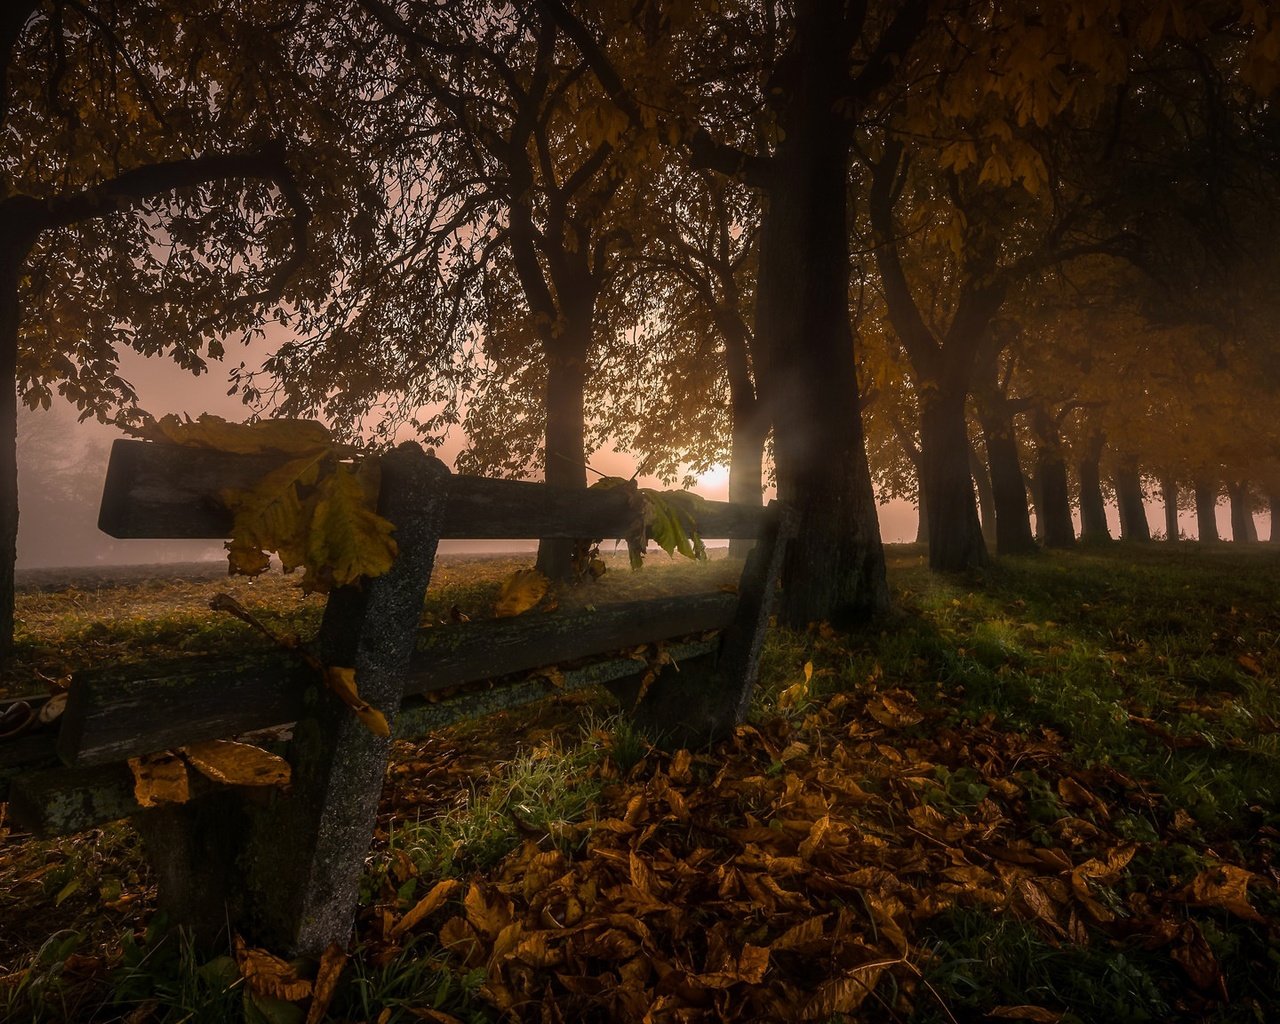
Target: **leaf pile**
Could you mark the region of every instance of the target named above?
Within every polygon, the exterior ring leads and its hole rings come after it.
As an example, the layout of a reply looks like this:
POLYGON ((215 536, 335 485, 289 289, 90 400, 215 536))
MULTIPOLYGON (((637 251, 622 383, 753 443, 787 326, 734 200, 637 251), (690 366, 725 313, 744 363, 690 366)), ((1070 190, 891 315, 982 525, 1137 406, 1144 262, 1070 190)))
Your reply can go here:
POLYGON ((229 573, 256 576, 269 568, 271 552, 278 556, 286 572, 303 567, 303 590, 321 592, 383 574, 391 567, 397 551, 392 524, 375 513, 379 482, 377 461, 367 458, 350 465, 351 450, 334 442, 328 430, 316 421, 279 419, 236 424, 205 413, 195 420, 170 414, 158 420, 150 418, 130 431, 142 439, 248 455, 281 455, 288 460, 269 472, 249 491, 225 490, 220 497, 233 515, 232 540, 227 543, 229 573))
MULTIPOLYGON (((1061 737, 1049 731, 1023 736, 979 725, 962 731, 931 722, 929 738, 915 726, 925 718, 911 694, 871 684, 808 707, 801 721, 780 716, 761 726, 746 726, 711 755, 649 753, 643 769, 607 784, 594 819, 578 826, 581 856, 529 840, 490 876, 442 883, 399 916, 384 912, 370 922, 374 940, 392 951, 411 934, 432 931, 461 971, 484 971, 483 998, 509 1019, 562 1021, 825 1020, 851 1012, 898 1020, 931 1006, 942 1020, 950 1013, 926 981, 931 965, 930 922, 964 907, 1018 919, 1053 947, 1105 945, 1160 954, 1183 975, 1185 988, 1174 996, 1177 1009, 1191 1015, 1230 996, 1209 939, 1213 919, 1229 914, 1259 930, 1264 944, 1280 942, 1280 928, 1255 907, 1256 893, 1275 894, 1276 878, 1213 857, 1185 879, 1149 868, 1150 848, 1113 828, 1116 809, 1137 807, 1158 817, 1169 813, 1160 796, 1118 771, 1070 769, 1061 737)), ((997 1018, 1058 1022, 1068 1008, 1027 1002, 984 1008, 997 1018)))

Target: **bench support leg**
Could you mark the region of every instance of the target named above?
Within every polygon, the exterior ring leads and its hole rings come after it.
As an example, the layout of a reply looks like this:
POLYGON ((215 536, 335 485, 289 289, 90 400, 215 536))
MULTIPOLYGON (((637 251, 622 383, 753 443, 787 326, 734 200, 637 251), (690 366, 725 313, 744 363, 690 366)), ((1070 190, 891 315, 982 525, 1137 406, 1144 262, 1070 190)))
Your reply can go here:
POLYGON ((664 746, 698 748, 725 737, 744 720, 759 676, 759 661, 781 572, 784 553, 795 526, 790 509, 772 502, 774 514, 747 558, 739 585, 739 601, 733 622, 722 633, 720 651, 712 667, 691 666, 679 672, 662 672, 654 682, 633 716, 637 724, 664 746))
MULTIPOLYGON (((367 856, 387 766, 390 740, 372 735, 356 717, 317 682, 302 719, 296 723, 289 756, 294 771, 291 789, 259 801, 244 797, 223 817, 197 806, 176 809, 174 822, 145 826, 152 855, 170 889, 166 902, 192 922, 184 907, 189 899, 204 923, 196 932, 208 934, 208 916, 220 902, 226 909, 220 919, 258 943, 288 955, 316 955, 332 942, 346 943, 353 925, 360 876, 367 856)), ((414 444, 405 445, 383 458, 379 512, 395 524, 399 555, 388 574, 332 592, 321 627, 321 657, 326 665, 354 667, 361 698, 382 711, 393 728, 442 526, 449 470, 414 444)))

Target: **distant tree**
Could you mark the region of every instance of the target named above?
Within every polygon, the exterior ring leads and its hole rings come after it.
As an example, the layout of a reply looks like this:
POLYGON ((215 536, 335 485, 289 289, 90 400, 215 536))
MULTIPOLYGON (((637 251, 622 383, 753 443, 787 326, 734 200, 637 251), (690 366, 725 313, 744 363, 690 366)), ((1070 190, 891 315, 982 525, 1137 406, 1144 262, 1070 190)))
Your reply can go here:
POLYGON ((281 19, 275 5, 151 0, 127 4, 73 0, 17 0, 0 12, 0 379, 8 382, 0 391, 0 645, 7 651, 12 633, 12 572, 18 508, 14 436, 16 399, 47 408, 58 393, 86 414, 106 418, 131 407, 137 396, 118 370, 118 352, 126 345, 146 354, 166 354, 195 374, 223 355, 225 338, 253 334, 276 304, 316 302, 329 287, 326 274, 302 272, 323 262, 326 244, 351 211, 370 201, 322 94, 360 65, 356 54, 327 51, 308 4, 281 19))

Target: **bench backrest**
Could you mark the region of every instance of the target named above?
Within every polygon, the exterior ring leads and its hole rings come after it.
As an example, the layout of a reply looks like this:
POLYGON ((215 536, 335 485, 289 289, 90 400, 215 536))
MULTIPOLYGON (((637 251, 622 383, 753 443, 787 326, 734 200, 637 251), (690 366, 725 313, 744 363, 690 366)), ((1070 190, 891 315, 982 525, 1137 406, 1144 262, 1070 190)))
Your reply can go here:
MULTIPOLYGON (((68 832, 132 813, 160 857, 161 884, 190 923, 229 918, 277 946, 298 951, 321 948, 349 928, 358 877, 385 772, 390 742, 371 735, 286 654, 183 660, 140 678, 115 672, 86 673, 74 681, 55 745, 64 767, 14 779, 10 796, 14 818, 39 833, 68 832), (221 794, 186 807, 136 814, 126 759, 140 754, 291 723, 292 790, 255 805, 221 794), (211 850, 225 846, 228 814, 236 815, 238 837, 221 858, 236 865, 234 884, 208 877, 211 850)), ((379 512, 396 524, 399 555, 390 573, 331 593, 318 641, 324 663, 355 667, 363 698, 384 712, 398 736, 416 736, 447 722, 537 700, 553 688, 529 671, 646 643, 685 637, 670 653, 682 666, 675 681, 668 672, 648 687, 636 714, 649 729, 669 732, 678 743, 702 743, 723 734, 741 720, 750 696, 790 521, 781 510, 702 502, 697 525, 702 537, 757 538, 736 594, 715 593, 629 602, 571 615, 535 616, 419 629, 422 603, 439 538, 624 538, 635 528, 634 498, 621 491, 569 491, 542 484, 458 476, 411 444, 384 457, 379 512)), ((285 459, 121 440, 112 448, 99 523, 112 537, 223 538, 230 532, 230 518, 215 495, 227 488, 248 488, 285 459)), ((558 672, 555 689, 635 686, 646 665, 616 656, 558 672)))

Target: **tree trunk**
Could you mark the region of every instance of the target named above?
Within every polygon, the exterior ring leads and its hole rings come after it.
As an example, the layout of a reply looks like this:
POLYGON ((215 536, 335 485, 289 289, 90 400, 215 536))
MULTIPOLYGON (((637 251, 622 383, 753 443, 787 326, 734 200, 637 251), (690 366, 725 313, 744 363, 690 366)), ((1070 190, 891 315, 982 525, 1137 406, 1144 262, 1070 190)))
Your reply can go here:
POLYGON ((26 254, 25 246, 0 242, 0 668, 7 667, 13 652, 14 612, 14 576, 17 546, 18 516, 17 470, 17 414, 16 369, 20 315, 18 284, 21 266, 26 254))
POLYGON ((1252 508, 1247 482, 1230 482, 1227 486, 1230 504, 1232 535, 1233 543, 1257 543, 1258 537, 1252 514, 1252 508))
POLYGON ((921 545, 927 545, 929 540, 929 515, 924 482, 917 468, 917 502, 918 524, 915 543, 921 545))
POLYGON ((971 475, 977 492, 979 517, 984 544, 990 549, 996 542, 994 494, 991 477, 986 464, 972 444, 969 444, 969 462, 971 475))
POLYGON ((1121 539, 1131 541, 1148 542, 1151 538, 1149 525, 1146 516, 1140 471, 1132 465, 1117 469, 1114 480, 1120 519, 1121 539))
POLYGON ((928 514, 930 567, 936 570, 956 571, 986 565, 988 558, 982 535, 969 465, 969 448, 965 418, 965 392, 961 387, 927 392, 921 415, 921 460, 928 514))
POLYGON ((1026 481, 1022 471, 1013 416, 993 403, 983 404, 980 415, 990 472, 994 504, 997 553, 1001 555, 1033 553, 1037 548, 1031 525, 1026 481))
POLYGON ((1068 549, 1075 545, 1075 536, 1071 513, 1067 468, 1060 449, 1055 446, 1045 445, 1037 449, 1036 479, 1039 485, 1038 516, 1042 523, 1042 540, 1047 548, 1068 549))
POLYGON ((1179 539, 1180 532, 1178 521, 1179 488, 1176 478, 1165 473, 1160 479, 1161 491, 1165 514, 1165 529, 1166 541, 1175 542, 1179 539))
MULTIPOLYGON (((732 438, 728 492, 730 502, 754 505, 761 504, 763 490, 762 461, 769 425, 758 400, 750 369, 747 329, 736 312, 715 317, 725 346, 726 370, 730 391, 732 438)), ((730 540, 729 556, 744 559, 755 543, 751 539, 730 540)))
MULTIPOLYGON (((586 375, 586 346, 582 337, 590 338, 590 321, 575 326, 547 358, 545 477, 547 483, 558 487, 586 488, 584 396, 586 375)), ((573 576, 572 560, 574 541, 566 538, 543 538, 539 544, 536 567, 551 580, 567 580, 573 576)))
POLYGON ((1217 483, 1200 477, 1193 484, 1194 490, 1198 540, 1203 543, 1215 543, 1220 540, 1216 519, 1216 508, 1219 496, 1217 483))
POLYGON ((1084 457, 1080 460, 1078 471, 1080 487, 1081 531, 1080 539, 1082 543, 1105 543, 1111 540, 1105 504, 1101 486, 1100 461, 1105 442, 1103 435, 1097 432, 1089 439, 1084 457))
POLYGON ((758 283, 757 342, 766 362, 758 381, 772 419, 779 497, 795 508, 798 532, 788 551, 778 619, 793 627, 825 619, 842 625, 888 609, 889 599, 883 552, 857 397, 857 375, 848 299, 849 275, 847 203, 849 128, 836 103, 847 73, 847 53, 839 6, 810 0, 797 6, 795 25, 797 51, 780 96, 782 137, 768 168, 758 283))
POLYGON ((1280 485, 1268 489, 1268 496, 1270 524, 1269 544, 1280 545, 1280 485))
MULTIPOLYGON (((751 404, 753 412, 749 418, 740 418, 735 402, 731 455, 728 486, 728 498, 730 502, 757 506, 761 504, 763 489, 762 461, 767 434, 767 424, 761 423, 756 409, 757 403, 753 400, 751 404)), ((730 541, 729 556, 735 558, 745 558, 754 545, 754 541, 750 539, 735 539, 730 541)))

